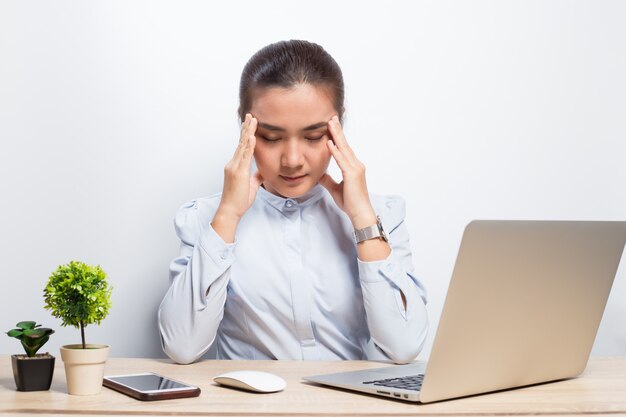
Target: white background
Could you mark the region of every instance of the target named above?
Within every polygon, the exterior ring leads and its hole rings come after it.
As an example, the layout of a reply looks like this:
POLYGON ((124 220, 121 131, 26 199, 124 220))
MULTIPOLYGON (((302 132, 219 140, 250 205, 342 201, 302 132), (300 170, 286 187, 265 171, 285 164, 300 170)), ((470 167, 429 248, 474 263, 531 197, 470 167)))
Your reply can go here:
MULTIPOLYGON (((428 289, 432 328, 422 359, 428 356, 464 226, 473 218, 626 220, 626 2, 594 1, 405 1, 225 2, 173 1, 4 1, 0 3, 0 222, 0 330, 7 331, 18 321, 32 319, 58 330, 46 348, 55 353, 60 345, 79 342, 79 331, 64 327, 43 308, 42 288, 56 266, 74 259, 103 266, 114 288, 111 315, 100 325, 87 327, 87 341, 112 344, 111 356, 162 357, 155 312, 168 286, 168 265, 179 249, 172 221, 177 208, 187 200, 221 191, 223 168, 238 141, 238 82, 243 65, 257 49, 282 39, 306 39, 323 45, 343 68, 346 86, 346 136, 367 169, 371 192, 402 195, 406 198, 415 267, 428 289)), ((626 355, 626 267, 620 267, 594 348, 593 355, 626 355)), ((0 334, 0 353, 20 353, 19 342, 0 334)))

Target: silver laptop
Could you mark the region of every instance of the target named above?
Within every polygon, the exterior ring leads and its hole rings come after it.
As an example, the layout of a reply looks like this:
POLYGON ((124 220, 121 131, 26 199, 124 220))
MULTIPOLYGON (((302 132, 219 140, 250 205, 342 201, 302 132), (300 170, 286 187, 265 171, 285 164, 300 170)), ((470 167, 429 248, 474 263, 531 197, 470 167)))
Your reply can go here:
POLYGON ((429 360, 425 363, 392 366, 378 369, 304 377, 307 381, 399 399, 425 403, 574 377, 585 369, 596 334, 626 242, 626 222, 582 221, 473 221, 466 227, 461 244, 429 360))

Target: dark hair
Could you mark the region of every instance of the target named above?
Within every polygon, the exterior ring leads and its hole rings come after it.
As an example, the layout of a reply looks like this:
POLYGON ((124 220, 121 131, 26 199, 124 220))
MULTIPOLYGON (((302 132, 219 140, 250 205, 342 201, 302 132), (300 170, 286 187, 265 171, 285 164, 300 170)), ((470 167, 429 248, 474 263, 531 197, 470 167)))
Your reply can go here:
POLYGON ((342 122, 344 111, 344 86, 342 72, 335 60, 319 45, 303 40, 290 40, 277 42, 264 47, 254 54, 246 64, 242 72, 239 91, 240 104, 238 110, 239 119, 243 122, 245 115, 251 108, 254 90, 258 88, 277 87, 289 88, 299 84, 308 84, 328 88, 332 96, 334 106, 340 120, 342 122))

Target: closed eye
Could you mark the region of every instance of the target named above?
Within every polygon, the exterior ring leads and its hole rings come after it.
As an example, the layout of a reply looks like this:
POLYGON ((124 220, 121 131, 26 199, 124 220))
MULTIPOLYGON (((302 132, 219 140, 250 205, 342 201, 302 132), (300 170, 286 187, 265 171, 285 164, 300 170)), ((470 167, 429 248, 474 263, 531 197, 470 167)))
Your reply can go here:
POLYGON ((323 134, 321 136, 313 138, 305 137, 306 140, 313 142, 318 141, 324 137, 325 136, 327 135, 323 134))
POLYGON ((282 138, 269 138, 265 136, 262 135, 258 136, 263 140, 267 142, 276 142, 280 140, 282 138))
MULTIPOLYGON (((281 136, 277 138, 264 136, 265 135, 256 135, 261 139, 266 142, 273 143, 282 140, 281 136)), ((326 136, 326 133, 323 134, 317 137, 304 137, 307 141, 312 142, 316 142, 320 140, 326 136)))

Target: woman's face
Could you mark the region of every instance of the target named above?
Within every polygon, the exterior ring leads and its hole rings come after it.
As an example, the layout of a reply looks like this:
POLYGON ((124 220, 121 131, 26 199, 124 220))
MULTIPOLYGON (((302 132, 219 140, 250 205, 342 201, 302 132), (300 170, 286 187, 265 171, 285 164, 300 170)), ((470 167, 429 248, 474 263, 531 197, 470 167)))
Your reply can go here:
POLYGON ((258 125, 255 135, 257 139, 254 154, 257 167, 263 179, 263 185, 269 192, 284 197, 295 198, 303 195, 316 185, 328 167, 331 155, 326 143, 329 138, 327 123, 337 112, 334 108, 331 97, 325 88, 308 84, 300 84, 290 88, 274 87, 258 89, 253 97, 250 113, 257 119, 258 125))

